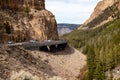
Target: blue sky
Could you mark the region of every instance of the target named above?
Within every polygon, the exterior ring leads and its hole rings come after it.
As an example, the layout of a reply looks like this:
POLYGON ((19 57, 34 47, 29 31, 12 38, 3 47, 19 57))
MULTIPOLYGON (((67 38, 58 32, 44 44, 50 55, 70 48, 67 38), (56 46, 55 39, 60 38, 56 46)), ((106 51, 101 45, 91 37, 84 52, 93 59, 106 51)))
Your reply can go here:
POLYGON ((58 23, 68 23, 81 24, 86 21, 86 18, 87 20, 92 12, 93 12, 94 8, 99 1, 102 1, 100 0, 45 0, 46 2, 45 1, 46 5, 46 9, 50 11, 55 15, 57 22, 58 23))

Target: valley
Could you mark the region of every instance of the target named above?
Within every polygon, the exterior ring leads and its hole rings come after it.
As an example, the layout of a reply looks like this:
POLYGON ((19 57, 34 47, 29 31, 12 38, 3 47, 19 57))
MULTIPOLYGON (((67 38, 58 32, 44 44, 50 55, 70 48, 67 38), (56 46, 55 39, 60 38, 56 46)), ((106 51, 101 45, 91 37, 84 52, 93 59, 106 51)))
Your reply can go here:
MULTIPOLYGON (((83 23, 74 24, 66 23, 57 23, 56 19, 54 14, 46 9, 45 0, 1 0, 0 3, 0 80, 120 80, 120 23, 120 0, 101 0, 95 7, 93 12, 87 20, 83 23)), ((55 6, 54 9, 58 10, 55 6)), ((74 14, 70 16, 75 16, 74 14)), ((79 10, 79 8, 76 9, 79 10)))
POLYGON ((82 69, 86 63, 86 56, 81 53, 75 49, 73 48, 68 47, 63 51, 58 52, 54 53, 47 52, 43 52, 35 50, 34 51, 28 50, 26 50, 21 47, 7 47, 5 48, 0 48, 0 69, 2 73, 0 73, 0 76, 1 80, 7 80, 5 79, 16 80, 23 80, 27 79, 38 80, 79 80, 80 74, 80 69, 82 69), (81 64, 78 64, 79 63, 81 64), (16 65, 13 65, 14 64, 16 65))

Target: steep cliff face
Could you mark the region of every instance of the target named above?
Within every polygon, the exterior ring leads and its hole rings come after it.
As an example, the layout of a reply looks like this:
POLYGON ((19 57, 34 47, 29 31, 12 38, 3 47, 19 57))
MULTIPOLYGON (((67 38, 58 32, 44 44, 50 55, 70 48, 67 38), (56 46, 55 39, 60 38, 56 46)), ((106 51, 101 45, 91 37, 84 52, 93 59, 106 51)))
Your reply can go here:
POLYGON ((0 14, 0 34, 0 42, 7 42, 13 40, 11 41, 16 41, 16 42, 28 40, 32 39, 37 40, 47 40, 49 39, 56 40, 58 39, 57 24, 54 16, 51 12, 46 10, 45 7, 44 0, 2 0, 0 3, 0 9, 1 7, 0 14), (15 6, 16 5, 18 6, 15 6), (19 7, 21 8, 18 8, 19 7))
MULTIPOLYGON (((47 39, 57 40, 58 38, 57 25, 54 15, 50 12, 46 10, 43 10, 39 11, 35 13, 33 13, 35 12, 31 13, 33 17, 31 21, 30 22, 31 26, 33 26, 33 30, 38 34, 39 34, 39 41, 40 40, 49 40, 47 39)), ((33 35, 32 37, 35 39, 37 39, 38 37, 37 37, 33 35)))
POLYGON ((45 5, 44 2, 46 1, 42 0, 1 0, 0 3, 0 8, 3 9, 7 9, 18 10, 22 10, 26 7, 28 7, 40 10, 45 9, 45 5))
POLYGON ((111 21, 117 17, 118 14, 119 16, 120 6, 120 1, 118 0, 104 0, 102 1, 101 1, 98 3, 90 17, 79 29, 89 28, 93 27, 91 28, 96 27, 97 27, 106 23, 110 21, 111 21))

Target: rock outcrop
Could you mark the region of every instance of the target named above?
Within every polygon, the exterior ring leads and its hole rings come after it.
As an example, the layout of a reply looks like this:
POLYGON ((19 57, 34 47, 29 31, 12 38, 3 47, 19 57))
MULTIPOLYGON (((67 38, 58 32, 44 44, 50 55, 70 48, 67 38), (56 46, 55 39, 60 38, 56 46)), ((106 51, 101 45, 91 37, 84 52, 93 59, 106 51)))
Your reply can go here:
POLYGON ((44 40, 50 40, 48 39, 56 40, 58 39, 57 24, 55 18, 55 16, 49 11, 45 9, 45 7, 44 0, 2 0, 0 3, 0 9, 1 7, 0 14, 0 42, 5 43, 9 41, 21 42, 22 41, 30 40, 30 39, 43 41, 44 40), (4 2, 7 1, 9 2, 4 2))
POLYGON ((108 22, 113 20, 119 15, 120 11, 120 3, 119 5, 120 1, 118 0, 102 0, 104 1, 100 1, 95 8, 89 19, 81 26, 78 28, 81 29, 91 28, 92 27, 93 28, 94 26, 94 28, 102 25, 108 22))
POLYGON ((46 1, 42 0, 3 0, 1 1, 0 2, 0 8, 5 9, 10 9, 17 10, 15 9, 20 10, 22 10, 26 7, 28 7, 40 10, 45 9, 45 3, 44 2, 46 1))

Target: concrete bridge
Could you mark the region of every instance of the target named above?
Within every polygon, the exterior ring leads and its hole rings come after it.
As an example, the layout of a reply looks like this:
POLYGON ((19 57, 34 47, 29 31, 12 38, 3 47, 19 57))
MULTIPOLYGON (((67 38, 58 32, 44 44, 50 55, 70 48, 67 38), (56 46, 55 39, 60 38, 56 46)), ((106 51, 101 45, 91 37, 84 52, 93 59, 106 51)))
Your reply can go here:
POLYGON ((47 40, 45 41, 32 41, 17 43, 13 43, 5 44, 1 44, 0 47, 7 46, 11 46, 9 47, 16 46, 21 46, 26 49, 31 50, 37 50, 44 51, 55 52, 60 51, 65 49, 67 45, 68 44, 66 40, 56 40, 58 41, 51 40, 47 40))
POLYGON ((25 42, 24 41, 23 46, 25 49, 36 50, 45 51, 54 52, 58 51, 63 50, 65 49, 67 45, 67 41, 63 40, 54 41, 52 40, 46 40, 48 41, 40 42, 25 42))

